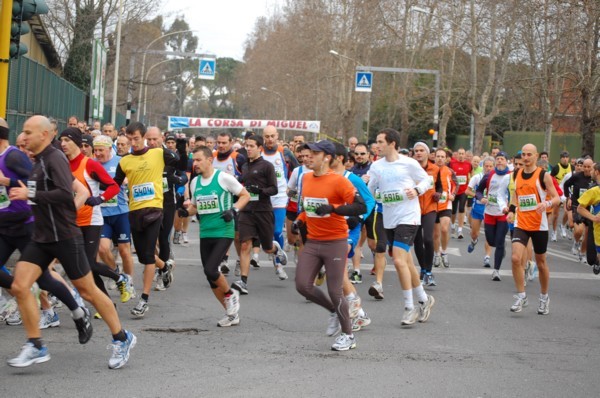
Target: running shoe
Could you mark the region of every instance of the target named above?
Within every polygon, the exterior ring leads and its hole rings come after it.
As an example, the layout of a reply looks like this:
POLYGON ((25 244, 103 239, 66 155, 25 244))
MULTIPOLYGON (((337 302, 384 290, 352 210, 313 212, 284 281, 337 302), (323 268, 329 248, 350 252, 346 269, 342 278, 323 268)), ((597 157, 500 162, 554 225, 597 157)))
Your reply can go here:
POLYGON ((377 300, 383 300, 384 298, 382 285, 381 284, 377 282, 373 282, 368 291, 369 295, 373 297, 377 300))
POLYGON ((500 275, 498 270, 493 270, 492 276, 492 280, 495 281, 501 281, 500 275))
POLYGON ((239 280, 232 283, 231 288, 237 290, 240 294, 245 295, 246 295, 250 292, 248 292, 247 284, 241 280, 239 280))
POLYGON ((551 233, 551 240, 552 242, 556 242, 557 240, 557 232, 554 230, 552 230, 551 233))
POLYGON ((50 360, 50 356, 47 347, 43 346, 38 350, 31 342, 27 342, 22 348, 21 353, 16 357, 8 360, 7 363, 9 366, 16 367, 26 367, 36 363, 41 363, 46 362, 50 360))
POLYGON ((350 282, 353 284, 362 284, 362 275, 356 270, 354 270, 350 276, 350 282))
POLYGON ((240 260, 236 260, 236 263, 234 273, 235 276, 239 276, 241 275, 241 271, 240 260))
POLYGON ((11 298, 10 300, 7 300, 0 310, 0 320, 7 320, 10 316, 13 313, 18 310, 18 306, 15 298, 11 298))
POLYGON ((405 308, 402 318, 401 323, 401 325, 412 325, 418 320, 420 313, 420 312, 419 308, 415 307, 411 309, 405 308))
POLYGON ((110 279, 107 280, 106 286, 107 290, 116 290, 117 288, 117 286, 114 280, 110 279))
POLYGON ((331 312, 329 317, 328 326, 326 333, 329 337, 336 335, 341 329, 341 327, 337 313, 333 312, 331 312))
POLYGON ((228 276, 230 271, 229 267, 228 266, 228 262, 227 260, 223 260, 220 265, 220 270, 221 272, 224 276, 228 276))
POLYGON ((136 306, 131 310, 131 314, 139 318, 142 318, 148 312, 149 308, 148 304, 146 300, 140 299, 140 300, 136 306))
POLYGON ((352 332, 359 331, 363 328, 371 324, 371 320, 368 316, 366 312, 362 316, 360 315, 352 320, 352 332))
POLYGON ((174 263, 173 260, 169 260, 165 262, 165 266, 163 270, 162 275, 163 284, 165 288, 169 288, 171 285, 173 281, 173 267, 174 263))
POLYGON ((181 243, 181 232, 179 231, 175 231, 173 237, 173 244, 176 245, 181 243))
POLYGON ((260 268, 260 265, 257 259, 253 258, 250 261, 250 265, 251 263, 252 267, 256 269, 260 268))
POLYGON ((529 281, 533 281, 535 278, 535 274, 537 266, 537 264, 533 261, 529 261, 527 262, 528 266, 527 280, 529 281))
POLYGON ((121 274, 122 278, 121 282, 117 282, 117 286, 119 290, 121 302, 124 303, 128 302, 130 299, 134 297, 134 290, 131 281, 131 277, 126 274, 121 274))
POLYGON ((577 255, 579 251, 577 245, 577 241, 573 241, 572 245, 571 250, 572 255, 577 255))
POLYGON ((540 294, 539 304, 538 308, 537 313, 541 315, 548 315, 549 313, 549 306, 550 300, 548 296, 546 299, 543 299, 541 295, 540 294))
POLYGON ((51 294, 48 294, 48 298, 52 308, 61 308, 63 307, 63 303, 55 296, 51 294))
POLYGON ((600 264, 594 264, 593 267, 593 273, 596 275, 600 274, 600 264))
POLYGON ((432 273, 428 272, 426 272, 423 279, 423 286, 431 287, 436 286, 437 286, 437 284, 434 277, 432 273))
POLYGON ((157 277, 154 289, 156 291, 162 291, 166 290, 162 277, 161 278, 160 273, 158 277, 157 277))
POLYGON ((528 302, 527 297, 522 298, 517 295, 514 295, 515 301, 511 307, 510 310, 513 312, 521 312, 523 308, 527 306, 528 302))
POLYGON ((346 334, 345 333, 341 333, 336 339, 333 345, 332 345, 331 349, 335 351, 347 351, 347 350, 356 348, 356 341, 354 337, 346 334))
POLYGON ((361 298, 357 295, 355 293, 355 297, 351 299, 347 298, 349 306, 349 315, 351 319, 353 319, 357 317, 359 312, 361 308, 361 298))
POLYGON ((109 360, 109 369, 118 369, 124 366, 128 362, 130 354, 130 350, 135 347, 137 340, 136 336, 132 332, 125 330, 126 337, 127 337, 125 341, 112 340, 112 344, 108 345, 107 349, 112 349, 112 354, 109 360))
POLYGON ((450 266, 450 264, 448 254, 444 253, 442 253, 441 256, 441 260, 444 268, 449 268, 450 266))
POLYGON ((78 333, 79 343, 82 344, 86 344, 91 338, 93 334, 93 327, 90 318, 89 311, 86 309, 84 309, 85 314, 83 318, 77 319, 74 320, 78 333))
POLYGON ((7 317, 5 321, 7 325, 12 326, 17 326, 22 325, 22 321, 19 310, 15 310, 7 317))
POLYGON ((277 264, 275 268, 275 273, 278 277, 281 281, 289 279, 288 278, 288 276, 282 265, 277 264))
POLYGON ((237 314, 233 315, 225 315, 222 319, 218 321, 217 326, 220 327, 228 327, 238 325, 240 322, 239 316, 240 315, 237 314))
POLYGON ((102 319, 102 317, 99 312, 96 312, 93 317, 95 319, 102 319))
POLYGON ((571 228, 567 228, 567 237, 570 241, 571 240, 573 239, 573 232, 571 228))
POLYGON ((491 260, 490 256, 485 255, 483 262, 483 266, 486 268, 490 268, 491 266, 491 260))
POLYGON ((226 295, 224 299, 226 310, 227 315, 231 316, 237 314, 239 310, 240 306, 239 297, 240 293, 236 289, 232 290, 232 294, 226 295))
POLYGON ((374 265, 370 272, 370 275, 376 275, 375 269, 374 265))
POLYGON ((435 299, 432 295, 428 295, 428 297, 427 301, 423 303, 419 303, 419 311, 418 322, 419 322, 423 323, 427 321, 430 315, 431 309, 435 303, 435 299))
POLYGON ((478 242, 478 239, 474 239, 476 240, 472 240, 468 246, 467 251, 469 252, 467 253, 471 253, 475 250, 474 249, 478 242))
POLYGON ((44 310, 43 309, 39 322, 39 329, 45 329, 53 327, 57 327, 60 326, 60 321, 59 317, 57 313, 53 311, 52 312, 44 310))
POLYGON ((457 236, 457 240, 458 239, 460 240, 464 238, 463 232, 462 228, 458 228, 457 236))
POLYGON ((278 265, 276 264, 278 263, 282 265, 286 265, 288 261, 287 255, 286 253, 281 247, 277 241, 273 241, 273 246, 277 249, 273 257, 274 265, 278 265))
POLYGON ((184 244, 190 243, 189 242, 189 240, 187 232, 182 232, 181 234, 181 238, 184 244))
POLYGON ((565 226, 561 224, 560 226, 560 230, 562 238, 565 239, 567 238, 567 230, 565 226))
POLYGON ((315 280, 315 285, 317 286, 321 286, 324 282, 326 278, 326 274, 323 268, 318 272, 318 274, 315 280))
POLYGON ((439 254, 437 253, 435 253, 433 259, 433 266, 436 267, 440 267, 441 263, 441 258, 439 254))

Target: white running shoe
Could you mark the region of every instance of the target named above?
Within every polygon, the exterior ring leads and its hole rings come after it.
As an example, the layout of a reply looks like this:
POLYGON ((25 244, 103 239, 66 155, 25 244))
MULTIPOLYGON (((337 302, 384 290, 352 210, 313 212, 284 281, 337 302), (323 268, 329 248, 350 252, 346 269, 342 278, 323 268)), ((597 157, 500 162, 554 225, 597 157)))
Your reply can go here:
POLYGON ((552 230, 551 233, 551 241, 553 242, 557 242, 557 232, 554 230, 552 230))
POLYGON ((492 280, 495 281, 501 281, 500 275, 498 270, 494 270, 492 274, 492 280))
POLYGON ((419 308, 415 307, 411 309, 405 308, 401 322, 401 325, 412 325, 418 320, 420 313, 420 312, 419 308))
POLYGON ((184 245, 185 244, 189 243, 189 240, 187 232, 182 232, 181 235, 184 245))
POLYGON ((351 319, 353 319, 357 317, 361 307, 361 298, 357 295, 352 299, 347 299, 349 307, 349 315, 351 319))
POLYGON ((329 337, 336 335, 341 329, 341 327, 337 313, 334 312, 330 314, 328 326, 326 333, 329 337))
POLYGON ((237 314, 233 315, 225 315, 222 319, 218 321, 217 326, 222 327, 228 327, 238 325, 240 322, 239 316, 240 315, 237 314))
POLYGON ((288 276, 282 265, 277 265, 275 268, 275 272, 279 279, 283 281, 288 279, 288 276))
POLYGON ((237 290, 233 289, 232 291, 233 293, 229 295, 224 298, 226 308, 226 312, 228 316, 232 316, 237 314, 239 311, 240 306, 239 297, 240 293, 237 290))
POLYGON ((336 339, 333 345, 332 345, 331 349, 335 351, 347 351, 347 350, 356 348, 356 341, 353 335, 351 336, 344 333, 341 333, 336 339))
POLYGON ((435 299, 432 295, 428 295, 428 297, 427 301, 423 303, 419 303, 419 314, 418 321, 422 323, 426 322, 428 319, 430 315, 431 311, 431 309, 435 303, 435 299))
POLYGON ((515 301, 511 307, 510 310, 513 312, 521 312, 523 308, 527 306, 528 305, 528 301, 527 297, 522 298, 517 295, 514 295, 515 301))
POLYGON ((550 300, 548 296, 545 300, 544 300, 540 294, 539 305, 537 312, 537 313, 541 315, 548 315, 549 313, 549 306, 550 300))
POLYGON ((43 310, 39 321, 39 329, 45 329, 53 327, 56 327, 60 326, 60 321, 58 315, 55 311, 50 312, 52 311, 43 310))
POLYGON ((26 367, 36 363, 41 363, 46 362, 50 360, 50 356, 48 350, 46 346, 42 346, 41 349, 37 349, 31 342, 27 342, 22 348, 21 353, 16 357, 8 360, 7 363, 9 366, 16 367, 26 367))

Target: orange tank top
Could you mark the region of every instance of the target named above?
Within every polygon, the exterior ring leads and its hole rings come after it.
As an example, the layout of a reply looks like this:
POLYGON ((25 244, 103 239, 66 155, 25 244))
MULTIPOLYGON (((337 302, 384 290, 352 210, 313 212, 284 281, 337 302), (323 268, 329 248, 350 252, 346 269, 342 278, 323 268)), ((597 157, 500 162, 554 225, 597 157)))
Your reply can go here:
POLYGON ((540 183, 540 176, 542 169, 538 167, 529 178, 524 178, 522 169, 518 171, 515 181, 516 204, 515 227, 526 231, 548 231, 548 226, 546 211, 540 214, 536 210, 538 204, 545 201, 546 193, 540 183))

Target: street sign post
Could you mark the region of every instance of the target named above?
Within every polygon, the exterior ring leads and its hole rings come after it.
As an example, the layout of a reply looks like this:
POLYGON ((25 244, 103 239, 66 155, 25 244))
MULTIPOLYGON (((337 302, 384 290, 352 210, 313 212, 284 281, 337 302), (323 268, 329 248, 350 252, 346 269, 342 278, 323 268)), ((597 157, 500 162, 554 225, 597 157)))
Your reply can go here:
POLYGON ((357 71, 355 76, 355 92, 372 92, 372 79, 373 75, 372 72, 361 71, 357 71))
POLYGON ((200 60, 198 78, 208 80, 215 80, 216 64, 216 59, 212 58, 201 58, 200 60))

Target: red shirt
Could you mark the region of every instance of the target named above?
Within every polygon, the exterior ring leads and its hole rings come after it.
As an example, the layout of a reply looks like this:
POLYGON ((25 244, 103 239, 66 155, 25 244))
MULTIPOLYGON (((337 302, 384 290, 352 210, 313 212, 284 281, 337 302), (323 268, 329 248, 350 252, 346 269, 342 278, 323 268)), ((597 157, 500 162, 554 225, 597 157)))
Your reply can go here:
POLYGON ((452 158, 450 162, 449 166, 455 173, 457 177, 459 187, 457 192, 457 196, 458 195, 464 194, 468 186, 469 179, 469 175, 472 171, 472 164, 466 160, 462 162, 452 158))

